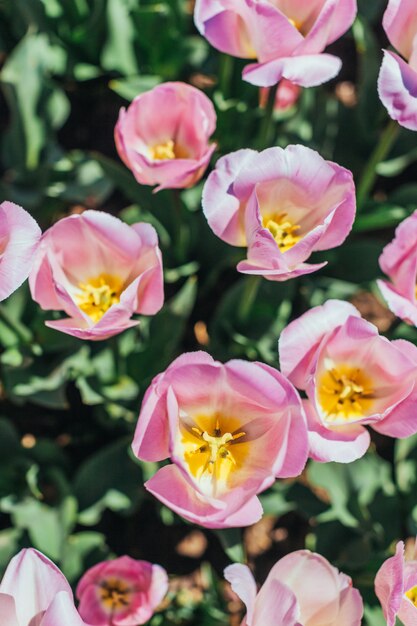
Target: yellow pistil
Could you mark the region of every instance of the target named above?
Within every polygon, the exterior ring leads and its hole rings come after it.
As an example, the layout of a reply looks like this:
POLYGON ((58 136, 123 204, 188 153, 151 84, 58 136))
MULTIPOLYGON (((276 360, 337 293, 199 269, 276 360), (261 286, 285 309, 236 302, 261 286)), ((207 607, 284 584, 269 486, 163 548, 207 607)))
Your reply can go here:
POLYGON ((405 592, 405 596, 417 607, 417 585, 405 592))
POLYGON ((285 252, 294 246, 299 241, 302 239, 302 235, 296 235, 297 231, 301 228, 300 225, 294 223, 288 218, 287 213, 278 213, 274 214, 269 214, 262 217, 262 226, 270 231, 281 252, 285 252))
POLYGON ((371 380, 360 368, 348 365, 341 364, 336 366, 332 363, 322 376, 318 385, 318 400, 320 405, 326 416, 326 421, 331 422, 340 421, 345 422, 366 416, 374 400, 374 393, 371 380))
POLYGON ((231 425, 229 420, 225 420, 222 428, 221 418, 215 416, 215 421, 203 417, 197 420, 197 424, 206 421, 207 431, 198 425, 182 428, 182 443, 184 447, 184 458, 188 465, 191 473, 197 480, 207 480, 211 483, 213 488, 220 482, 224 483, 229 479, 230 473, 238 468, 242 463, 247 451, 247 444, 241 441, 247 434, 239 429, 232 432, 226 428, 231 425))
POLYGON ((89 279, 85 282, 79 283, 78 287, 80 291, 76 296, 77 303, 81 310, 89 316, 94 323, 98 322, 107 311, 113 304, 117 304, 120 300, 120 295, 123 288, 123 283, 121 279, 112 275, 103 273, 96 277, 89 279))
POLYGON ((99 593, 101 601, 105 608, 111 612, 122 609, 129 605, 131 601, 131 596, 133 591, 126 582, 116 578, 111 578, 100 583, 99 588, 99 593))

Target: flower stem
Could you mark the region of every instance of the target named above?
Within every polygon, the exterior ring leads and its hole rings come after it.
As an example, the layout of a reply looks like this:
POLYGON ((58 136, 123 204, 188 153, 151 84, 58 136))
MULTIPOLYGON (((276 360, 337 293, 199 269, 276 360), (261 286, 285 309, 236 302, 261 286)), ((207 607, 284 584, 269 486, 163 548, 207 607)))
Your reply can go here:
POLYGON ((399 129, 398 122, 391 120, 386 127, 381 135, 380 139, 373 152, 366 166, 359 183, 357 193, 357 202, 358 210, 360 210, 367 199, 375 183, 377 176, 377 167, 388 155, 398 135, 399 129))
POLYGON ((261 125, 259 137, 259 148, 262 149, 269 147, 273 128, 273 116, 278 85, 277 84, 269 89, 268 98, 264 116, 261 125))
POLYGON ((243 323, 247 321, 260 286, 263 277, 254 275, 248 277, 245 284, 241 301, 240 310, 239 308, 238 317, 239 321, 243 323))
POLYGON ((179 189, 173 189, 172 192, 173 206, 172 215, 173 229, 172 233, 177 255, 177 259, 179 263, 183 263, 185 259, 184 233, 183 206, 179 189))
POLYGON ((223 94, 224 99, 227 99, 229 96, 231 83, 233 74, 234 64, 234 60, 232 56, 223 53, 220 59, 219 76, 219 82, 221 90, 223 94))

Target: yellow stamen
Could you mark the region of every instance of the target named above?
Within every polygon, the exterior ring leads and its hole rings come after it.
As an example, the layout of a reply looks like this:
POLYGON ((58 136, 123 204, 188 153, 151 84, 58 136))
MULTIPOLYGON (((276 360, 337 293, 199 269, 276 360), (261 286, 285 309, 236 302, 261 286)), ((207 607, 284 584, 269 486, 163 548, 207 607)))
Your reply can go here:
POLYGON ((151 158, 154 160, 169 160, 174 159, 177 157, 175 148, 175 144, 173 140, 169 139, 164 143, 158 144, 153 146, 149 148, 151 158))
POLYGON ((417 585, 405 592, 405 596, 417 607, 417 585))
POLYGON ((129 605, 131 601, 131 597, 134 590, 129 587, 128 583, 116 578, 111 578, 100 583, 99 590, 99 594, 101 601, 105 608, 111 612, 122 609, 129 605))
POLYGON ((274 214, 269 214, 262 217, 262 226, 270 231, 278 246, 281 252, 285 252, 294 246, 297 242, 301 240, 303 236, 294 234, 301 228, 299 224, 295 224, 287 217, 287 213, 278 213, 274 214))
POLYGON ((228 418, 200 416, 196 421, 199 426, 182 426, 182 443, 184 447, 184 458, 192 475, 198 480, 208 481, 214 492, 217 488, 218 484, 227 482, 232 472, 241 466, 247 453, 247 443, 241 441, 247 434, 238 428, 234 430, 233 426, 237 426, 237 421, 232 418, 228 418))
POLYGON ((115 276, 103 273, 96 277, 89 279, 85 282, 79 283, 78 287, 80 291, 76 296, 77 303, 81 310, 89 316, 96 324, 102 317, 113 304, 117 304, 120 300, 120 295, 123 288, 123 283, 121 279, 115 276))
POLYGON ((371 379, 359 368, 343 364, 337 365, 337 367, 331 362, 328 368, 322 376, 318 385, 318 400, 321 407, 326 415, 326 421, 331 422, 340 421, 344 422, 366 416, 374 400, 374 393, 371 379))

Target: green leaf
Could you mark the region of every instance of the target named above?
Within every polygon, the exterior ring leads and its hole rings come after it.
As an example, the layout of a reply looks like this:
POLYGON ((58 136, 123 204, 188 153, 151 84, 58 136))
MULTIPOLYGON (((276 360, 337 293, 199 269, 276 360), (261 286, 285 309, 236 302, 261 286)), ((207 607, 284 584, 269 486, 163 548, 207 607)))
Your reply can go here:
POLYGON ((354 232, 362 232, 371 231, 388 228, 395 226, 404 219, 409 216, 409 211, 400 206, 376 203, 373 205, 372 212, 368 213, 365 206, 364 212, 358 215, 355 221, 353 228, 354 232))
POLYGON ((213 531, 219 540, 228 557, 234 562, 241 563, 245 563, 245 553, 243 543, 242 530, 238 528, 230 528, 213 531))
POLYGON ((107 507, 117 511, 130 511, 137 506, 141 497, 142 475, 140 466, 133 461, 128 452, 131 441, 131 437, 121 439, 110 445, 101 449, 85 461, 78 470, 74 479, 74 493, 78 499, 82 523, 95 523, 100 517, 103 510, 107 507))
POLYGON ((400 156, 379 163, 376 168, 376 172, 381 176, 389 177, 393 177, 397 176, 402 173, 405 169, 417 160, 417 148, 415 148, 410 151, 400 156))
POLYGON ((103 534, 92 531, 84 531, 69 536, 68 540, 64 546, 61 561, 61 569, 68 580, 72 582, 78 579, 82 573, 86 572, 86 559, 93 553, 97 553, 98 558, 92 562, 96 562, 103 560, 108 556, 106 548, 105 537, 103 534))
POLYGON ((153 88, 162 82, 162 78, 158 76, 148 75, 141 75, 137 76, 130 76, 124 79, 114 79, 109 82, 109 87, 120 96, 130 102, 138 95, 153 88))
POLYGON ((107 20, 108 36, 103 50, 101 59, 103 67, 108 70, 115 70, 120 72, 125 75, 133 75, 138 74, 138 68, 134 46, 135 36, 135 30, 130 13, 130 8, 132 4, 130 0, 107 0, 107 20))
POLYGON ((39 165, 41 153, 52 130, 61 126, 69 113, 69 107, 67 99, 62 90, 53 85, 49 78, 49 73, 53 70, 57 60, 56 49, 51 47, 46 34, 38 34, 28 33, 15 48, 7 60, 0 74, 0 79, 10 108, 12 112, 12 124, 7 136, 5 147, 8 163, 18 164, 30 170, 34 170, 39 165), (38 114, 39 109, 43 110, 43 116, 38 114))
POLYGON ((32 543, 35 547, 55 561, 59 561, 61 557, 61 551, 69 529, 74 524, 73 507, 69 513, 65 500, 60 508, 52 508, 34 499, 28 498, 20 502, 14 503, 9 500, 3 499, 0 504, 1 510, 10 513, 15 527, 28 532, 32 543))

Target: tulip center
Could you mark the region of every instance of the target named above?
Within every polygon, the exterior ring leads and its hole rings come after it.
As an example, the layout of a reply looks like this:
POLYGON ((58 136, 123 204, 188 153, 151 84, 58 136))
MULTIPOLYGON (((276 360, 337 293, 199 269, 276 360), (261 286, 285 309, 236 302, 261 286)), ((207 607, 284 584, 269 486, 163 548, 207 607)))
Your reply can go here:
POLYGON ((288 217, 287 213, 282 213, 278 214, 269 214, 262 217, 262 226, 267 229, 271 233, 281 252, 285 252, 294 246, 297 242, 301 240, 303 236, 295 234, 300 230, 300 225, 293 223, 288 217))
POLYGON ((176 156, 175 144, 173 140, 169 138, 165 143, 157 144, 149 148, 151 158, 154 160, 168 160, 175 159, 177 155, 176 156))
POLYGON ((197 480, 208 481, 213 488, 218 483, 227 481, 231 472, 241 465, 246 447, 241 440, 247 433, 238 429, 232 432, 221 426, 221 419, 216 418, 213 429, 203 430, 200 426, 196 425, 183 429, 183 435, 182 442, 184 446, 184 458, 192 474, 197 480))
POLYGON ((331 361, 321 378, 318 387, 318 400, 322 408, 326 415, 325 422, 332 422, 341 421, 341 423, 351 420, 355 420, 365 416, 373 403, 374 395, 371 379, 365 374, 361 368, 342 364, 335 366, 331 361))
POLYGON ((288 21, 299 31, 301 31, 302 24, 299 22, 290 18, 288 18, 288 21))
POLYGON ((98 322, 113 304, 117 304, 120 300, 120 296, 123 286, 123 284, 119 277, 104 273, 78 285, 79 291, 76 296, 76 300, 79 308, 91 318, 94 323, 98 322))
POLYGON ((406 590, 405 595, 417 608, 417 586, 414 586, 407 591, 406 590))
POLYGON ((111 612, 125 608, 130 605, 133 590, 128 583, 116 578, 109 578, 109 579, 102 581, 99 586, 99 593, 101 601, 105 608, 111 612))

